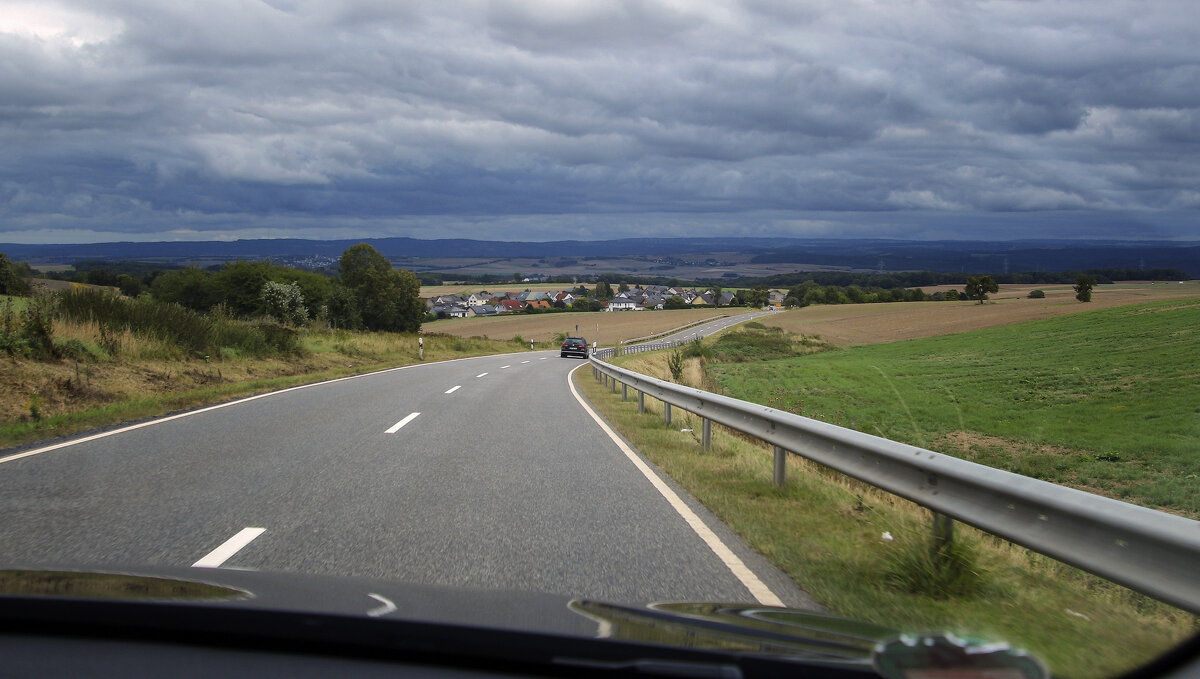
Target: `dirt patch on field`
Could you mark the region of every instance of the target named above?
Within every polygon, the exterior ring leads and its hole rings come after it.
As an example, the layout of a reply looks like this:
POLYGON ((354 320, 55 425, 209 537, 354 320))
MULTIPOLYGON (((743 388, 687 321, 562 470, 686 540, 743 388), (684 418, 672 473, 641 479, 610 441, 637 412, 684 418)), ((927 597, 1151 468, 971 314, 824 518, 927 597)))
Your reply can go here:
POLYGON ((968 431, 957 431, 946 434, 934 442, 937 449, 952 449, 967 454, 974 449, 984 448, 1005 450, 1014 456, 1034 454, 1044 455, 1067 456, 1086 454, 1085 451, 1054 445, 1019 441, 968 431))
MULTIPOLYGON (((817 305, 791 311, 762 321, 791 332, 819 337, 839 346, 866 345, 955 333, 1053 317, 1066 314, 1165 299, 1200 298, 1200 280, 1182 283, 1126 283, 1098 286, 1094 289, 1092 303, 1079 303, 1071 286, 1004 286, 983 305, 972 301, 950 302, 918 302, 851 305, 817 305), (1027 294, 1034 289, 1044 290, 1046 298, 1030 299, 1027 294)), ((943 286, 924 290, 929 293, 956 288, 943 286)))

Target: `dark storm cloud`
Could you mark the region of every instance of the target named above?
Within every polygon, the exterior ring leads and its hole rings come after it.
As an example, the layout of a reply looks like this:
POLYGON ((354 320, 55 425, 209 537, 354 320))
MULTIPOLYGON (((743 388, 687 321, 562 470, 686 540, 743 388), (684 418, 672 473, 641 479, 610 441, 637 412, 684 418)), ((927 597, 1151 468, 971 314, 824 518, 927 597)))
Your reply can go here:
POLYGON ((446 235, 496 238, 518 229, 522 239, 558 238, 563 227, 596 229, 592 237, 688 233, 693 229, 737 234, 939 236, 953 223, 958 237, 1053 236, 1194 237, 1198 179, 1200 24, 1188 2, 764 2, 503 1, 454 3, 219 0, 192 4, 103 0, 14 4, 0 22, 0 241, 167 237, 446 235))

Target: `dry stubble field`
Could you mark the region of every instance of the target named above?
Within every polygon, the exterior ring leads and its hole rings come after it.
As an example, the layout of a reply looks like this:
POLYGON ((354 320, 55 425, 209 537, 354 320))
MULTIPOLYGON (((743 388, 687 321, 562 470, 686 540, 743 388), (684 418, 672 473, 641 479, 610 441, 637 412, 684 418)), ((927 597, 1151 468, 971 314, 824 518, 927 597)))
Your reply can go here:
MULTIPOLYGON (((955 333, 1041 319, 1066 314, 1151 301, 1200 296, 1200 281, 1163 283, 1123 282, 1111 285, 1096 285, 1091 303, 1078 303, 1071 285, 1003 285, 983 306, 973 301, 869 304, 812 306, 776 316, 763 322, 799 334, 817 336, 838 346, 865 345, 955 333), (1028 299, 1028 292, 1034 289, 1043 289, 1047 296, 1042 299, 1028 299)), ((953 286, 925 288, 926 293, 962 288, 953 286)))

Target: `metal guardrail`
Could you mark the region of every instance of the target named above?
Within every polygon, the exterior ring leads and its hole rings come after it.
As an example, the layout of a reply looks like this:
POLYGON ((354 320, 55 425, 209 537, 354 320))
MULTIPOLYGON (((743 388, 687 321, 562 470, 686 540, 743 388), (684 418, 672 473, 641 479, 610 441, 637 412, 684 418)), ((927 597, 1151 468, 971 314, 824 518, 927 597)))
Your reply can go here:
MULTIPOLYGON (((622 347, 620 349, 621 355, 674 348, 696 341, 696 339, 690 339, 686 340, 660 341, 622 347)), ((617 350, 612 347, 607 347, 603 348, 597 348, 593 355, 598 357, 605 358, 613 356, 617 350)))
POLYGON ((606 363, 595 356, 590 359, 596 378, 622 385, 623 398, 628 388, 636 389, 641 407, 646 394, 663 402, 668 423, 671 405, 704 418, 704 444, 707 448, 711 421, 760 439, 776 446, 776 483, 782 483, 783 451, 790 451, 945 515, 1200 616, 1200 522, 973 463, 965 460, 829 424, 760 405, 662 381, 606 363))
POLYGON ((695 326, 703 325, 711 322, 729 317, 729 314, 719 314, 709 318, 696 321, 665 331, 641 337, 622 340, 619 344, 632 344, 671 335, 695 326))

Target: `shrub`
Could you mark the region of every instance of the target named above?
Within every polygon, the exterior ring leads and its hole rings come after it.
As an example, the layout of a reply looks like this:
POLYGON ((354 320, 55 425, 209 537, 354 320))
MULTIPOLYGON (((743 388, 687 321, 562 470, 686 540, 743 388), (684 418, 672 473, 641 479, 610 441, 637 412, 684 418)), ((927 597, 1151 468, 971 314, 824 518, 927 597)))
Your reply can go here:
POLYGON ((262 334, 265 346, 280 354, 297 355, 304 352, 299 333, 294 329, 273 323, 265 322, 257 324, 253 329, 262 334))
POLYGON ((11 299, 5 300, 0 310, 0 350, 11 355, 25 356, 37 359, 51 359, 61 357, 61 350, 54 344, 52 323, 53 303, 51 298, 41 297, 29 300, 21 311, 17 311, 11 299))
POLYGON ((115 350, 120 348, 117 333, 126 329, 135 334, 159 340, 181 350, 183 354, 206 357, 211 354, 222 355, 222 348, 230 348, 241 354, 258 356, 303 353, 298 332, 272 322, 249 323, 232 319, 219 309, 212 315, 206 315, 173 303, 162 303, 146 297, 131 300, 102 290, 80 289, 67 292, 60 296, 57 313, 60 317, 81 322, 97 322, 102 330, 102 343, 106 332, 112 335, 115 350))
POLYGON ((683 364, 684 360, 683 353, 679 350, 675 348, 668 356, 668 368, 673 380, 679 382, 682 377, 683 371, 683 364))
POLYGON ((1028 294, 1028 298, 1035 299, 1040 299, 1045 298, 1045 292, 1040 289, 1033 289, 1028 294))
POLYGON ((267 281, 262 288, 260 295, 260 300, 266 313, 281 323, 299 325, 305 322, 308 318, 308 312, 304 304, 303 296, 297 283, 280 283, 273 281, 267 281))

